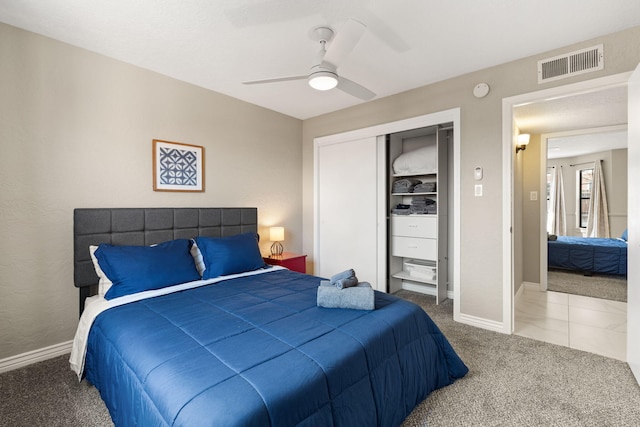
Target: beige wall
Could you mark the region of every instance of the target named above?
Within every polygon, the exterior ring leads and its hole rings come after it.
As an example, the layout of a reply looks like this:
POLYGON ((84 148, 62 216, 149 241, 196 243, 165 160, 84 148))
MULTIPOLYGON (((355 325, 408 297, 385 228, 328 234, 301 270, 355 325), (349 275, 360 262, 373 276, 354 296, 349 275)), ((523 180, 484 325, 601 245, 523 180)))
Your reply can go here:
MULTIPOLYGON (((530 138, 530 142, 526 149, 518 154, 521 159, 521 170, 523 175, 522 186, 522 196, 520 202, 516 202, 516 206, 520 206, 522 214, 522 243, 523 247, 522 256, 522 281, 538 283, 540 274, 540 251, 541 233, 546 232, 540 229, 541 204, 546 202, 546 188, 541 188, 540 183, 541 167, 541 136, 533 134, 530 138), (537 192, 537 200, 531 200, 531 191, 537 192)), ((518 285, 521 281, 516 281, 518 285)))
POLYGON ((509 195, 502 195, 502 102, 503 98, 633 70, 640 61, 640 27, 629 30, 465 75, 326 115, 306 120, 303 124, 303 175, 304 251, 311 256, 313 251, 313 138, 320 136, 329 135, 458 107, 461 108, 461 204, 461 245, 460 310, 462 314, 502 323, 503 307, 502 285, 503 281, 502 238, 504 227, 502 223, 502 205, 509 195), (541 85, 537 83, 537 60, 593 45, 598 43, 604 43, 606 65, 604 70, 541 85), (484 197, 473 197, 473 170, 476 165, 484 168, 484 197), (487 82, 492 90, 486 98, 477 99, 472 96, 472 89, 478 82, 487 82))
MULTIPOLYGON (((77 207, 140 207, 257 206, 262 236, 267 226, 277 224, 286 227, 286 250, 302 250, 300 139, 302 131, 301 121, 262 108, 5 25, 0 23, 0 239, 0 359, 71 340, 77 324, 78 292, 73 285, 72 258, 72 210, 77 207), (151 145, 154 138, 205 146, 206 192, 197 194, 152 192, 151 145)), ((269 251, 265 238, 263 250, 269 251)))
POLYGON ((609 170, 604 172, 609 174, 610 183, 607 187, 607 192, 609 208, 609 213, 610 231, 612 237, 620 237, 624 230, 628 228, 628 221, 627 217, 628 207, 628 149, 619 149, 611 151, 610 155, 611 162, 609 170))

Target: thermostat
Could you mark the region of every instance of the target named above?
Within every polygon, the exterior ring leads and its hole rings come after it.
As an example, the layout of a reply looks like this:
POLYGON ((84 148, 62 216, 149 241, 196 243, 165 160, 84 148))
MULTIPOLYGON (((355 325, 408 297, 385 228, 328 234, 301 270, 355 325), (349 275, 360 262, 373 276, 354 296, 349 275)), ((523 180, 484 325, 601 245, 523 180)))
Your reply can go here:
POLYGON ((483 171, 482 167, 476 167, 474 170, 474 179, 477 180, 481 180, 483 177, 483 171))

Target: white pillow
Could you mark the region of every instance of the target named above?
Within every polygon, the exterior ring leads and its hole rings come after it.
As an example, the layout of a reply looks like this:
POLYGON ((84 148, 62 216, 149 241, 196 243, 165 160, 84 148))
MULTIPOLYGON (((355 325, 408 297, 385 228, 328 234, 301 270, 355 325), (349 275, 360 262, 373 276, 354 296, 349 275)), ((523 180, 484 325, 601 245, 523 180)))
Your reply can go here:
POLYGON ((435 144, 433 144, 406 152, 397 157, 393 162, 393 166, 394 174, 429 174, 437 172, 437 148, 435 144))
POLYGON ((190 251, 195 263, 196 268, 202 278, 204 272, 206 268, 202 254, 196 243, 195 239, 191 239, 192 245, 190 251))
POLYGON ((98 261, 94 254, 98 247, 99 246, 90 245, 89 248, 90 255, 94 266, 95 271, 99 279, 99 284, 98 295, 104 296, 109 289, 112 285, 111 281, 102 270, 99 265, 98 261))

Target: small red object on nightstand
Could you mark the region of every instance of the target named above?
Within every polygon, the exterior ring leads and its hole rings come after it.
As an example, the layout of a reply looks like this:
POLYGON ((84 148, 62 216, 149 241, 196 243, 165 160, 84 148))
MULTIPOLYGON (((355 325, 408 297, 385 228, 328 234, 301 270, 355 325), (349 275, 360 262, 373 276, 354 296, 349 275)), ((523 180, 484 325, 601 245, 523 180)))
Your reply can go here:
POLYGON ((291 270, 302 273, 306 273, 306 255, 302 255, 294 253, 289 252, 285 252, 281 255, 274 255, 263 258, 266 263, 272 265, 277 265, 282 266, 291 270))

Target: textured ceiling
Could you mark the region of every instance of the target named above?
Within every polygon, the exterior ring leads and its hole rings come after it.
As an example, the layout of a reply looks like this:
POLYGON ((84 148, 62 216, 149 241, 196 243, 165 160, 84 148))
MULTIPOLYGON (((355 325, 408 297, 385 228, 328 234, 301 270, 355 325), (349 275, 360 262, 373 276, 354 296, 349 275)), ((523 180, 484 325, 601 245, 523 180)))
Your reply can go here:
POLYGON ((640 24, 640 0, 461 0, 453 1, 419 0, 189 0, 1 0, 0 21, 148 69, 301 119, 312 117, 358 104, 363 101, 337 90, 319 92, 310 88, 304 80, 249 86, 240 83, 247 80, 307 74, 319 45, 308 37, 309 29, 319 25, 331 25, 338 33, 346 19, 353 18, 367 24, 367 31, 351 54, 338 69, 339 74, 357 82, 373 91, 380 98, 474 71, 614 32, 640 24))
POLYGON ((523 105, 514 108, 514 119, 521 133, 544 134, 559 134, 548 142, 548 158, 572 157, 596 152, 627 147, 627 132, 618 130, 607 130, 613 127, 618 128, 627 124, 627 85, 622 85, 572 96, 556 98, 548 101, 523 105))

